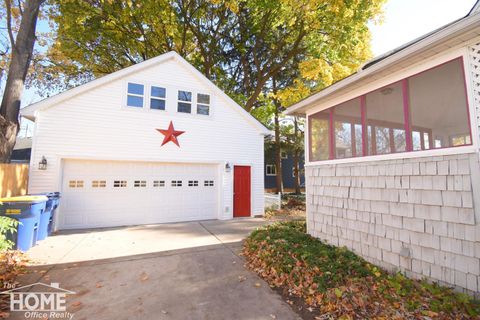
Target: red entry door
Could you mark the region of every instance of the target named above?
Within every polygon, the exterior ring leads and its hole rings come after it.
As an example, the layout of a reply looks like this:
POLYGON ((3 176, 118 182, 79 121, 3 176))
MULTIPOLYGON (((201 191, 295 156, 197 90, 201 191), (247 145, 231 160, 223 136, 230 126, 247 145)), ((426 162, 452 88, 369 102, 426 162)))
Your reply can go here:
POLYGON ((234 166, 234 200, 233 217, 247 217, 251 216, 251 170, 250 166, 234 166))

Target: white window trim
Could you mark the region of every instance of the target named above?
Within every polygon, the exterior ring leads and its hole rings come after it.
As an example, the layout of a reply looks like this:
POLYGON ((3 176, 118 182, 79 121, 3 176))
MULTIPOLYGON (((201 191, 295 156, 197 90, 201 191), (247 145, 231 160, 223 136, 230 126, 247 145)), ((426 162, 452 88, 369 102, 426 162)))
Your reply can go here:
POLYGON ((281 159, 288 159, 288 153, 285 151, 281 151, 281 155, 280 153, 281 159), (286 156, 283 156, 284 155, 286 156))
POLYGON ((274 164, 267 164, 265 168, 266 177, 267 176, 277 176, 277 172, 276 167, 274 164), (274 172, 274 174, 270 173, 269 174, 267 168, 269 167, 273 167, 274 169, 275 174, 274 172))
POLYGON ((126 82, 125 90, 126 92, 125 98, 124 107, 130 109, 128 110, 134 109, 141 110, 145 109, 145 103, 147 96, 145 88, 148 87, 145 83, 140 81, 131 80, 126 82), (142 85, 144 90, 144 94, 142 95, 130 93, 128 91, 128 85, 129 83, 133 84, 142 85), (128 103, 128 96, 142 97, 142 107, 129 106, 128 103))
POLYGON ((194 111, 194 102, 196 93, 192 90, 184 89, 177 89, 176 100, 177 100, 176 107, 176 113, 181 114, 196 114, 196 107, 194 111), (185 112, 181 112, 177 109, 179 109, 179 103, 189 103, 191 106, 190 112, 189 113, 185 112), (191 94, 191 100, 189 101, 179 99, 179 91, 188 92, 191 94))
POLYGON ((169 91, 167 87, 167 86, 162 85, 150 84, 148 86, 148 96, 149 94, 148 101, 148 108, 149 110, 165 112, 167 111, 168 91, 169 91), (163 100, 165 103, 165 109, 163 110, 159 109, 155 109, 151 108, 151 99, 159 100, 163 100), (165 96, 164 98, 152 96, 151 93, 152 87, 162 88, 165 89, 165 96))
POLYGON ((206 116, 206 117, 210 116, 211 112, 211 109, 212 97, 210 93, 196 92, 195 95, 196 104, 195 105, 195 114, 202 116, 206 116), (198 94, 207 95, 209 96, 209 102, 208 104, 204 103, 199 103, 198 100, 198 94), (207 115, 198 113, 198 105, 207 106, 209 111, 207 115))

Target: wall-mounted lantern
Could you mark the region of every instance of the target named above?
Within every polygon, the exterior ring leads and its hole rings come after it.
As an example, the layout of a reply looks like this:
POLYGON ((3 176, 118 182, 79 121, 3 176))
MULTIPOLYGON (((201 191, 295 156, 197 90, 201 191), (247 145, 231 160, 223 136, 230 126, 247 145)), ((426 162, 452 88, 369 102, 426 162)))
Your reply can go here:
POLYGON ((46 170, 47 168, 47 160, 43 155, 42 158, 38 165, 38 169, 41 170, 46 170))
POLYGON ((230 163, 227 162, 225 165, 225 171, 227 172, 231 172, 231 167, 230 163))

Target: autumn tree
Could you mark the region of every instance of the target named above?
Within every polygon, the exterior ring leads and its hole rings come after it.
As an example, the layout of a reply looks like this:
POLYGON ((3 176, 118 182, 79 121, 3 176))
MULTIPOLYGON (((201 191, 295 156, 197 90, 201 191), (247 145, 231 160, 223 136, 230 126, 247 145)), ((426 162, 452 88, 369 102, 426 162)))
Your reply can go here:
POLYGON ((248 110, 259 107, 259 97, 271 91, 271 80, 296 58, 302 60, 301 66, 309 77, 327 80, 335 71, 345 75, 366 58, 369 36, 367 23, 378 15, 385 0, 354 0, 350 1, 330 0, 212 0, 126 0, 118 1, 96 0, 87 1, 73 0, 57 0, 51 11, 51 17, 58 27, 56 41, 50 51, 52 61, 60 59, 64 64, 52 65, 49 72, 55 75, 66 73, 69 82, 64 83, 66 87, 80 83, 88 76, 99 77, 174 49, 248 110), (77 83, 73 80, 78 77, 77 83))
POLYGON ((5 15, 9 46, 10 52, 4 52, 2 58, 3 62, 8 61, 8 72, 0 108, 0 162, 8 162, 14 146, 18 130, 19 120, 19 113, 24 86, 26 77, 29 70, 36 39, 36 26, 40 8, 44 0, 34 0, 18 1, 15 8, 12 4, 10 0, 5 0, 1 10, 5 15))

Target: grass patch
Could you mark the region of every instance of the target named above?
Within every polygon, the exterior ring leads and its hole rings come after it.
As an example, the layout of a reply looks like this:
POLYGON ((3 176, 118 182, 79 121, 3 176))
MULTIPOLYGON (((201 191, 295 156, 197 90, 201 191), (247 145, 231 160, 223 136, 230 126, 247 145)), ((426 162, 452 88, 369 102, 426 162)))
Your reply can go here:
POLYGON ((480 303, 467 295, 453 292, 451 289, 424 281, 412 280, 399 273, 391 274, 369 263, 349 250, 328 245, 306 234, 306 225, 303 220, 277 223, 252 232, 245 242, 243 253, 247 260, 248 267, 255 271, 273 287, 282 288, 288 295, 298 297, 307 305, 313 314, 321 315, 321 319, 427 319, 431 318, 442 319, 480 319, 480 303))

